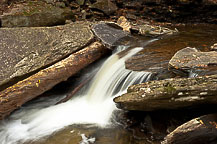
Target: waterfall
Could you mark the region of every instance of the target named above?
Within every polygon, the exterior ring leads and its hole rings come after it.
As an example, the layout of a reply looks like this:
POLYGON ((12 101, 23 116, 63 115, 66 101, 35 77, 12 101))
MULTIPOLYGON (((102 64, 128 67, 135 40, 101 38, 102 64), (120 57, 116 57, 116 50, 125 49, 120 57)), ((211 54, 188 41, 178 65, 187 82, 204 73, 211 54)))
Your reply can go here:
POLYGON ((143 49, 141 48, 135 48, 129 51, 128 51, 126 55, 120 58, 117 53, 114 54, 107 59, 95 76, 90 85, 90 87, 84 95, 77 96, 66 102, 58 105, 52 105, 48 107, 45 107, 38 105, 22 108, 9 117, 9 120, 5 120, 0 123, 0 144, 10 144, 23 143, 29 140, 36 140, 40 138, 51 134, 55 131, 59 130, 69 125, 76 124, 85 124, 89 123, 98 125, 99 126, 106 126, 110 124, 110 120, 112 113, 116 108, 113 99, 116 95, 119 95, 126 91, 127 87, 133 84, 144 82, 150 78, 151 74, 147 72, 137 72, 125 69, 125 61, 132 56, 143 49))

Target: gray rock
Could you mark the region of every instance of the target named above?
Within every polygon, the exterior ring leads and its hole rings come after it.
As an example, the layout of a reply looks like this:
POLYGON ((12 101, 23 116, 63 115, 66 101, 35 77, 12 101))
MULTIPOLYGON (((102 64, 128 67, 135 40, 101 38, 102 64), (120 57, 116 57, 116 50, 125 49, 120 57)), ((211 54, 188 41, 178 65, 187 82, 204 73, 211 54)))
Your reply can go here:
POLYGON ((181 73, 187 73, 191 71, 192 69, 196 69, 200 68, 205 69, 212 65, 216 65, 217 63, 217 52, 213 51, 207 52, 202 52, 194 48, 193 48, 188 47, 178 51, 172 58, 169 62, 169 69, 170 69, 176 73, 180 74, 181 73))
POLYGON ((195 108, 205 104, 217 104, 217 95, 216 97, 217 89, 217 75, 212 75, 210 76, 204 76, 193 78, 176 78, 158 81, 152 81, 141 84, 130 86, 127 91, 127 93, 115 98, 114 100, 117 104, 117 107, 122 109, 133 110, 149 111, 167 109, 195 108))
POLYGON ((66 19, 74 18, 73 17, 73 15, 70 9, 68 8, 62 8, 56 7, 52 5, 45 2, 39 1, 30 1, 20 4, 19 3, 14 6, 9 12, 3 14, 1 19, 2 27, 31 27, 48 26, 52 26, 62 24, 64 24, 66 19))
POLYGON ((116 4, 113 3, 109 0, 98 0, 98 1, 90 6, 90 8, 92 8, 97 9, 103 12, 107 15, 110 15, 116 12, 118 8, 116 5, 116 4))
POLYGON ((73 23, 68 25, 52 27, 20 28, 4 28, 0 29, 0 48, 1 46, 0 53, 0 85, 7 83, 8 81, 12 81, 14 78, 22 76, 38 70, 64 58, 70 54, 82 48, 86 45, 93 40, 94 36, 90 29, 88 25, 90 23, 73 23))
POLYGON ((126 32, 122 30, 123 29, 116 24, 114 23, 109 23, 101 22, 101 23, 93 25, 92 30, 97 38, 107 47, 111 49, 112 49, 116 46, 117 46, 120 39, 123 39, 129 37, 129 34, 126 32))

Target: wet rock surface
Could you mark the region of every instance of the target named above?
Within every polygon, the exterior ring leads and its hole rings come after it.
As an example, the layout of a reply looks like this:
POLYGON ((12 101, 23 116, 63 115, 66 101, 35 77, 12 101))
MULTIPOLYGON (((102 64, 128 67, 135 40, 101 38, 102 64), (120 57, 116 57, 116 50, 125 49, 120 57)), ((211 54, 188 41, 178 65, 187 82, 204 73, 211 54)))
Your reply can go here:
MULTIPOLYGON (((90 29, 89 25, 86 23, 75 23, 63 26, 51 27, 29 28, 4 28, 0 29, 0 45, 1 49, 0 58, 0 85, 7 83, 9 81, 13 81, 14 78, 23 76, 31 73, 54 63, 64 58, 70 54, 81 49, 88 44, 93 40, 94 36, 90 29)), ((1 90, 3 87, 1 85, 1 90)))
POLYGON ((210 76, 205 76, 193 78, 184 78, 170 79, 158 81, 152 81, 141 84, 136 85, 128 87, 127 93, 121 96, 114 98, 114 102, 116 103, 118 108, 129 110, 134 110, 149 111, 167 109, 177 109, 189 107, 199 107, 206 104, 216 104, 217 97, 216 96, 216 81, 217 75, 212 75, 210 76))
POLYGON ((170 69, 176 73, 188 73, 194 69, 204 69, 210 66, 217 65, 216 60, 217 62, 217 52, 213 51, 207 52, 202 52, 194 48, 193 48, 188 47, 178 51, 171 59, 169 62, 169 69, 170 69))
POLYGON ((69 8, 63 8, 57 7, 42 1, 26 1, 26 2, 14 4, 8 11, 3 13, 1 17, 1 26, 4 27, 31 27, 48 26, 52 26, 57 25, 64 24, 66 19, 71 19, 73 18, 73 14, 69 8))

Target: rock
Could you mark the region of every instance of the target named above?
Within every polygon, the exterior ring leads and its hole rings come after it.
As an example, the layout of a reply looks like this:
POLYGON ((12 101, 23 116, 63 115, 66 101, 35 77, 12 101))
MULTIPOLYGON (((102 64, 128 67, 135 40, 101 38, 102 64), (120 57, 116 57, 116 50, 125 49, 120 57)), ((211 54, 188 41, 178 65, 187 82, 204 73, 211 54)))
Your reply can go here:
POLYGON ((165 137, 165 140, 160 144, 184 144, 182 143, 191 144, 203 144, 212 143, 210 142, 216 143, 217 135, 217 114, 210 114, 208 115, 202 116, 191 120, 175 129, 175 130, 165 137))
POLYGON ((130 32, 131 26, 130 22, 123 16, 122 16, 118 19, 117 24, 122 27, 124 31, 130 32))
POLYGON ((122 27, 124 31, 128 31, 129 32, 134 33, 145 36, 157 37, 160 36, 166 36, 174 34, 178 32, 178 30, 177 29, 173 30, 166 28, 167 27, 156 26, 148 24, 132 24, 123 16, 122 16, 118 19, 117 24, 122 27))
POLYGON ((213 44, 210 48, 210 50, 215 51, 217 51, 217 43, 213 44))
POLYGON ((21 81, 20 81, 14 85, 0 92, 0 119, 2 119, 16 109, 28 101, 38 96, 46 91, 50 89, 57 84, 63 81, 65 81, 71 76, 79 71, 91 63, 99 58, 108 51, 107 50, 107 49, 103 47, 103 45, 98 42, 94 42, 94 43, 87 47, 77 52, 72 54, 68 57, 47 68, 42 70, 35 74, 21 81))
POLYGON ((97 0, 97 2, 96 2, 90 6, 90 8, 99 10, 103 12, 107 15, 109 16, 110 15, 116 12, 118 8, 116 5, 109 0, 97 0))
POLYGON ((76 0, 77 4, 80 5, 84 5, 85 1, 86 0, 76 0))
POLYGON ((130 110, 152 111, 156 110, 169 109, 192 108, 196 108, 206 104, 217 104, 217 95, 216 97, 217 89, 217 75, 212 75, 210 76, 204 76, 193 78, 182 78, 176 79, 174 78, 165 80, 157 81, 152 81, 141 84, 130 86, 127 91, 127 93, 115 98, 114 101, 117 105, 118 108, 130 110))
POLYGON ((7 4, 8 2, 8 0, 1 0, 0 3, 1 4, 7 4))
POLYGON ((93 40, 94 36, 90 29, 91 28, 87 25, 91 23, 72 23, 67 25, 61 26, 52 27, 18 28, 1 28, 0 31, 0 81, 1 91, 5 86, 1 85, 11 82, 9 85, 14 82, 17 77, 21 78, 37 71, 42 68, 46 67, 64 58, 70 54, 79 50, 88 44, 93 40))
POLYGON ((169 69, 173 71, 178 74, 185 74, 189 73, 192 69, 196 69, 200 68, 204 69, 210 66, 216 65, 217 63, 217 52, 213 51, 207 52, 202 52, 194 48, 193 48, 188 47, 178 51, 171 59, 169 62, 169 69))
POLYGON ((68 8, 62 8, 56 7, 50 4, 45 3, 47 2, 37 1, 27 1, 29 2, 15 4, 12 9, 8 12, 7 13, 3 13, 1 20, 2 24, 2 27, 31 27, 48 26, 52 26, 57 25, 64 24, 66 19, 70 19, 73 18, 73 15, 70 9, 68 8))
POLYGON ((113 23, 109 23, 101 22, 101 23, 93 25, 92 30, 97 38, 107 47, 111 49, 112 49, 116 46, 117 46, 119 41, 122 39, 129 37, 129 34, 128 33, 123 31, 122 28, 117 25, 118 24, 113 23))

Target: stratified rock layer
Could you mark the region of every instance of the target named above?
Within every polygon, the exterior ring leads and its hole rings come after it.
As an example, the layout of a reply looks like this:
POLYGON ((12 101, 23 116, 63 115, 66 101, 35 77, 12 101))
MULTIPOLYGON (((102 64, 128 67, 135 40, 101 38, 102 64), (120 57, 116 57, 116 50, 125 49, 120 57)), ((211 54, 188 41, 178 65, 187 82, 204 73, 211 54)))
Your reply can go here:
POLYGON ((188 78, 170 79, 158 81, 152 81, 141 84, 135 85, 129 87, 127 93, 115 98, 114 100, 117 104, 117 107, 122 109, 133 110, 149 111, 167 109, 174 109, 191 107, 198 107, 204 104, 217 104, 217 75, 212 75, 210 76, 205 76, 193 78, 188 78))
POLYGON ((13 81, 14 78, 22 76, 38 70, 54 63, 64 58, 70 54, 74 52, 79 50, 91 42, 94 36, 89 27, 87 23, 73 23, 71 24, 62 26, 50 27, 26 28, 4 28, 0 29, 0 86, 6 83, 9 81, 13 81))

